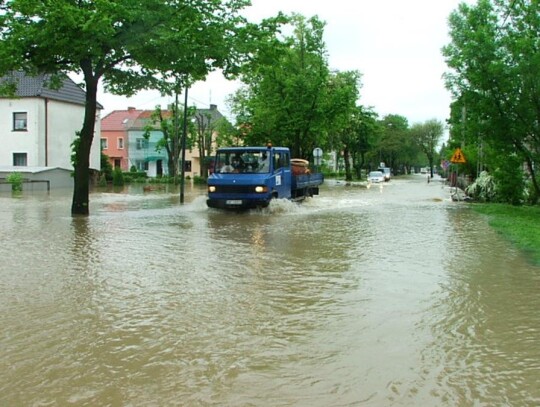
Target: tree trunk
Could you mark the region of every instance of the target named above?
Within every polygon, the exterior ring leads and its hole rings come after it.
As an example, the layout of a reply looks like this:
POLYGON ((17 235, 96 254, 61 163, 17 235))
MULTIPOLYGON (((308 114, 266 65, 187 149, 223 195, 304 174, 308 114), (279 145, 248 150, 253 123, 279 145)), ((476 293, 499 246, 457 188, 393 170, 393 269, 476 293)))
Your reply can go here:
POLYGON ((89 175, 90 155, 94 134, 96 117, 97 89, 98 80, 90 73, 85 72, 86 96, 85 114, 82 129, 80 133, 74 149, 75 158, 74 169, 74 188, 71 212, 72 215, 89 215, 89 175))
POLYGON ((539 202, 540 196, 540 186, 539 186, 533 162, 527 154, 526 157, 526 161, 529 172, 531 177, 531 181, 534 191, 533 203, 535 204, 539 202))
POLYGON ((348 148, 344 148, 343 153, 344 151, 344 157, 345 173, 345 177, 346 181, 352 181, 353 177, 352 176, 350 161, 350 157, 349 150, 348 148))
POLYGON ((203 149, 200 155, 200 176, 205 179, 207 178, 208 174, 208 167, 206 161, 206 157, 207 157, 203 149))

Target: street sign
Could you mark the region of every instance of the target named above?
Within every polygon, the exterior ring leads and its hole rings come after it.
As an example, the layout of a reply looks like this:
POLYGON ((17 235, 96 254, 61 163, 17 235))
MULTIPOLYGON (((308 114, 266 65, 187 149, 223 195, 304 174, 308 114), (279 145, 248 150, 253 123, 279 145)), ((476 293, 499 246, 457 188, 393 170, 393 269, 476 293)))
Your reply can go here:
POLYGON ((322 160, 323 152, 321 148, 318 147, 313 150, 314 162, 314 163, 317 167, 322 164, 322 160))
POLYGON ((442 170, 447 170, 450 165, 450 162, 447 160, 442 160, 441 163, 441 167, 444 169, 442 170))
POLYGON ((457 148, 454 153, 450 161, 453 163, 466 163, 466 161, 465 157, 462 152, 460 148, 457 148))

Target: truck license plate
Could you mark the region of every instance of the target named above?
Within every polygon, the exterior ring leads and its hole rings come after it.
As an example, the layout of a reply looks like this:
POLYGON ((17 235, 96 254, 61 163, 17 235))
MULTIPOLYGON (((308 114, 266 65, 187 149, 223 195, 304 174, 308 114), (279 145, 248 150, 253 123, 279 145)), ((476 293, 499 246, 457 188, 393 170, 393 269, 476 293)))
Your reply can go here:
POLYGON ((229 205, 240 205, 242 204, 242 200, 226 200, 226 204, 229 205))

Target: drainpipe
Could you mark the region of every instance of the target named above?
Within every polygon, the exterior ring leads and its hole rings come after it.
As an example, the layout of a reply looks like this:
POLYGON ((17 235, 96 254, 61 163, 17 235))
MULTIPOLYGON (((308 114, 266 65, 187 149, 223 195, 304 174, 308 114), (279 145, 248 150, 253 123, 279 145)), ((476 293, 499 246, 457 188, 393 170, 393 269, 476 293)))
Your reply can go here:
POLYGON ((45 103, 45 138, 44 142, 45 152, 45 167, 49 166, 48 165, 48 104, 49 100, 50 99, 46 98, 44 99, 45 103))

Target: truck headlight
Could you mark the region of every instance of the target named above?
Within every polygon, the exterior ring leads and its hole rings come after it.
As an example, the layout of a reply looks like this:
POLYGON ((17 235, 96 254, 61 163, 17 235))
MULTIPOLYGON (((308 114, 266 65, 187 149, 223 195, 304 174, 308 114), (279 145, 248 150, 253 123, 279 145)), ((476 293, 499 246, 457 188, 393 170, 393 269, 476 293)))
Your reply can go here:
POLYGON ((256 186, 255 188, 255 192, 258 193, 263 193, 268 191, 268 188, 265 186, 256 186))
POLYGON ((214 186, 208 186, 208 192, 212 193, 216 191, 216 187, 214 186))

